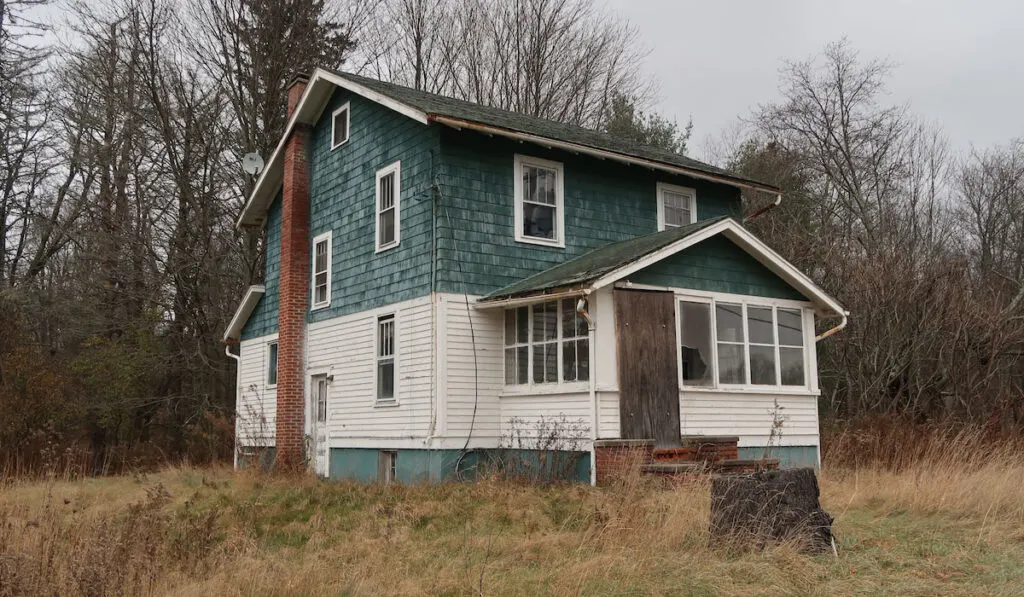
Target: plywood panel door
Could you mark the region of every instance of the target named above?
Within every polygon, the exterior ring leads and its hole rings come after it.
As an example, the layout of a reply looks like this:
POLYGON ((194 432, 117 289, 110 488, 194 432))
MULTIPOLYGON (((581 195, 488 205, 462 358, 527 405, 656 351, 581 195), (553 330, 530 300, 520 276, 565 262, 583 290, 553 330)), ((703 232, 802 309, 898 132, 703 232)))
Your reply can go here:
POLYGON ((680 420, 674 296, 671 292, 659 292, 616 289, 614 294, 618 358, 621 437, 627 439, 654 439, 659 446, 680 446, 680 420))

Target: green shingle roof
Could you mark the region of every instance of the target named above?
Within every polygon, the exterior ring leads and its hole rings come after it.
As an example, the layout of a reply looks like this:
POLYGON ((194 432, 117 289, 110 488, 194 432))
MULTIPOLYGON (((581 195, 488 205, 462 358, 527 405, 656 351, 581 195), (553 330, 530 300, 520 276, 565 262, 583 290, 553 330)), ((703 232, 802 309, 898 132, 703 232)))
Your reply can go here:
POLYGON ((483 298, 484 302, 533 295, 556 290, 582 286, 654 252, 728 218, 728 215, 700 221, 696 223, 646 235, 611 244, 594 250, 581 256, 543 271, 498 290, 483 298))
POLYGON ((644 159, 718 176, 738 182, 757 185, 778 190, 774 185, 740 176, 717 167, 677 154, 652 147, 629 142, 608 134, 576 126, 447 97, 344 72, 330 71, 338 76, 359 84, 429 115, 443 116, 585 146, 592 148, 644 159))

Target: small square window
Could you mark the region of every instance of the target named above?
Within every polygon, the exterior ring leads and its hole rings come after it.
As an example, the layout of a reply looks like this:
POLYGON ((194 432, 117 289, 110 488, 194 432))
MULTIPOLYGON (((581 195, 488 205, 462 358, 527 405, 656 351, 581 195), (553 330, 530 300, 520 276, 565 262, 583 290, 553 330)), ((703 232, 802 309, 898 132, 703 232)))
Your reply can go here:
POLYGON ((662 230, 679 227, 696 222, 696 194, 695 189, 658 183, 657 191, 658 231, 662 230))
POLYGON ((347 142, 349 138, 349 128, 350 120, 349 116, 350 112, 349 107, 349 102, 332 112, 332 141, 331 148, 332 150, 347 142))

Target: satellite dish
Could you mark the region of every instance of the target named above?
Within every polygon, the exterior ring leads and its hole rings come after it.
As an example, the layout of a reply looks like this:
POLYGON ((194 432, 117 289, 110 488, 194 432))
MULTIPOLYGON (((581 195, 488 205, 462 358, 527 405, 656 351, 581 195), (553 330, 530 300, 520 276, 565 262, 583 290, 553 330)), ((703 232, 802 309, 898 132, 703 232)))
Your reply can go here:
POLYGON ((249 153, 244 156, 242 162, 242 167, 244 171, 250 175, 254 176, 260 173, 264 167, 264 162, 261 156, 257 153, 249 153))

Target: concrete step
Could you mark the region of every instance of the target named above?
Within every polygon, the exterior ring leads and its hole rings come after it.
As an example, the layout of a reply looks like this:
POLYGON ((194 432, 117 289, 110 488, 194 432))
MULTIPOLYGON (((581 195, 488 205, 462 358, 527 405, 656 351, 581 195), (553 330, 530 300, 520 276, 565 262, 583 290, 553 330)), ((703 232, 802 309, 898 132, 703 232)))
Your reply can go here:
POLYGON ((768 459, 735 459, 721 460, 709 463, 712 471, 722 473, 745 473, 754 472, 762 470, 778 470, 780 463, 780 459, 776 458, 770 458, 768 459))
POLYGON ((664 475, 699 473, 707 470, 707 468, 703 463, 689 462, 677 462, 663 463, 659 462, 644 465, 640 468, 643 473, 664 475))

